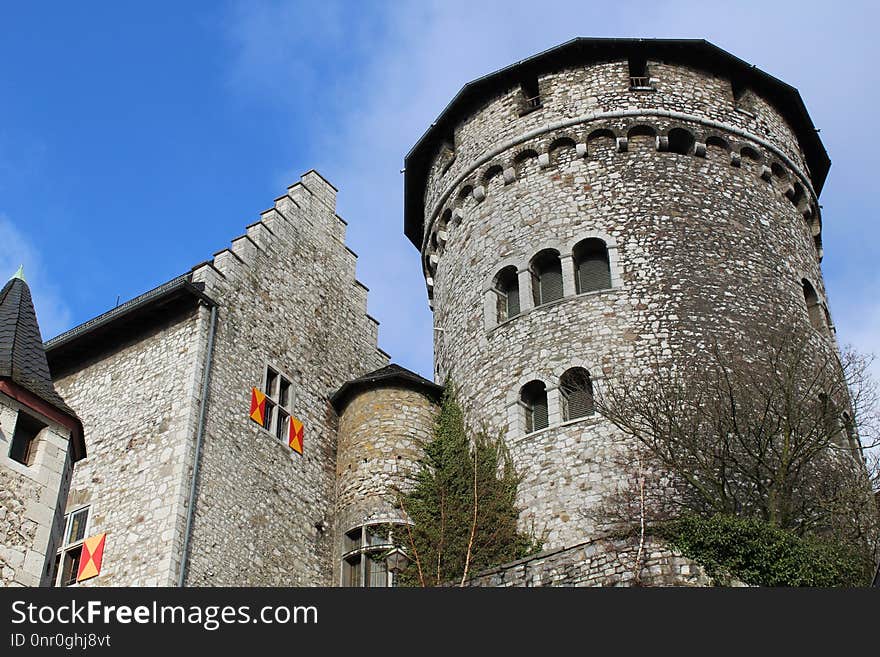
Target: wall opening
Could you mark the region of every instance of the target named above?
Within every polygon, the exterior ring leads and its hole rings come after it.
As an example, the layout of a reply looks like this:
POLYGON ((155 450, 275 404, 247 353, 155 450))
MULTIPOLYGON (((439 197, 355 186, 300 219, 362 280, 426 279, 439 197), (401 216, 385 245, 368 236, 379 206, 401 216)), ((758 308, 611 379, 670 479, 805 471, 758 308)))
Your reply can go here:
POLYGON ((546 385, 541 381, 535 380, 526 384, 520 391, 520 403, 524 412, 525 426, 526 433, 530 433, 548 427, 549 423, 547 396, 546 385))
POLYGON ((573 261, 575 272, 576 293, 580 294, 587 292, 611 288, 611 279, 609 257, 606 245, 600 238, 589 238, 578 243, 573 250, 573 261))
POLYGON ((566 421, 588 416, 594 413, 594 402, 592 381, 589 373, 586 369, 579 367, 574 367, 565 372, 560 379, 560 395, 562 406, 562 418, 566 421))
POLYGON ((37 436, 47 425, 25 413, 19 412, 16 422, 9 453, 10 458, 24 465, 29 466, 33 465, 35 459, 37 442, 37 436))
POLYGON ((538 253, 533 259, 530 267, 532 277, 534 306, 540 306, 562 298, 563 294, 561 262, 557 251, 548 249, 538 253))

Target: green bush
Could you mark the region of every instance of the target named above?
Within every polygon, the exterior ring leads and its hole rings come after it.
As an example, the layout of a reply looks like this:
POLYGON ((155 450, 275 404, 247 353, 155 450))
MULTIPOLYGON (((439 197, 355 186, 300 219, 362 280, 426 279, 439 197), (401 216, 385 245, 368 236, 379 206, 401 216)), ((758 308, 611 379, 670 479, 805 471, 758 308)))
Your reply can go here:
POLYGON ((870 563, 854 549, 846 545, 815 537, 800 537, 790 532, 776 528, 764 521, 727 515, 703 516, 687 515, 657 527, 657 532, 685 555, 701 563, 715 582, 724 581, 725 572, 748 584, 764 586, 853 587, 870 585, 870 563))
POLYGON ((451 383, 447 383, 431 441, 424 445, 424 455, 409 491, 399 496, 399 504, 413 522, 401 542, 413 561, 397 580, 400 586, 437 586, 460 581, 466 569, 469 575, 486 568, 521 558, 540 549, 540 544, 533 536, 518 529, 519 510, 516 505, 517 488, 520 478, 501 437, 489 437, 484 431, 468 432, 451 383), (476 524, 474 520, 475 487, 477 496, 476 524))

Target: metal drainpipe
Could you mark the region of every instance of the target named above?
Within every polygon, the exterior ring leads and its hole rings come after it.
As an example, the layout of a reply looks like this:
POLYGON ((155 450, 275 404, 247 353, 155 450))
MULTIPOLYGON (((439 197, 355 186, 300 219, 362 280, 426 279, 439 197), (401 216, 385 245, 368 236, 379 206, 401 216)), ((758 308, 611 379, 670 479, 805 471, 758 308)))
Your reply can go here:
POLYGON ((212 304, 205 368, 202 386, 193 470, 190 492, 188 502, 187 522, 185 531, 178 587, 183 587, 187 572, 187 567, 192 528, 194 518, 196 491, 199 472, 201 451, 204 434, 207 403, 212 363, 213 349, 216 328, 217 306, 212 304))

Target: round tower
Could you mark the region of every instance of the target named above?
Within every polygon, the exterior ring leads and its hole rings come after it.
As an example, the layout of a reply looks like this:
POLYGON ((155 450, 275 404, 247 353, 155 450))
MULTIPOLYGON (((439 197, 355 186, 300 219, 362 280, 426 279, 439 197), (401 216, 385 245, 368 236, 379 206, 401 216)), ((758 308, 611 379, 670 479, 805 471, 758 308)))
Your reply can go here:
POLYGON ((784 316, 813 325, 818 340, 835 345, 820 266, 822 251, 818 197, 830 163, 797 90, 704 41, 576 39, 466 85, 406 157, 405 233, 421 252, 429 300, 434 313, 436 378, 454 377, 468 419, 503 431, 521 474, 520 497, 524 522, 545 533, 547 549, 587 540, 596 527, 589 511, 617 481, 614 464, 621 448, 612 425, 593 411, 592 390, 615 368, 646 372, 659 356, 669 362, 703 351, 714 336, 749 336, 784 316))
POLYGON ((339 418, 336 474, 337 506, 335 516, 335 562, 338 566, 334 581, 344 586, 388 586, 389 580, 386 565, 379 557, 392 547, 394 536, 409 521, 396 504, 396 491, 409 487, 422 455, 422 445, 431 438, 442 388, 403 368, 392 364, 346 383, 330 398, 339 418))

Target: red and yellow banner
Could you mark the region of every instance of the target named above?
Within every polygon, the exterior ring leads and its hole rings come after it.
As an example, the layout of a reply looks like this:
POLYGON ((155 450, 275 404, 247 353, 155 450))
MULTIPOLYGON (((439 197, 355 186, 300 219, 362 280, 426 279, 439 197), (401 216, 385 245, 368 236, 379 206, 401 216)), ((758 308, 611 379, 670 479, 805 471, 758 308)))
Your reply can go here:
POLYGON ((256 388, 253 387, 250 411, 250 419, 251 419, 263 427, 264 423, 266 402, 266 395, 256 388))
POLYGON ((289 447, 300 454, 303 454, 303 447, 304 427, 301 421, 291 415, 289 425, 289 447))
POLYGON ((106 533, 102 533, 86 539, 83 543, 78 571, 76 581, 79 582, 92 578, 99 575, 101 569, 105 544, 106 533))

